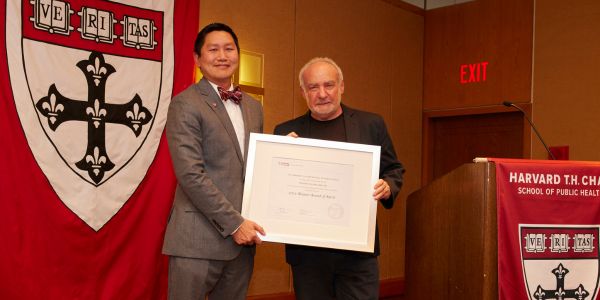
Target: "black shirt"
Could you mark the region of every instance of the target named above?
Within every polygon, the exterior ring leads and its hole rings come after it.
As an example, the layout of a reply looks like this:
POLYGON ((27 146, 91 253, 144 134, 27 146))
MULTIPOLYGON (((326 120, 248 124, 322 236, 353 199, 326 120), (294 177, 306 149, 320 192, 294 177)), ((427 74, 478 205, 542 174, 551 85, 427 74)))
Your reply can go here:
POLYGON ((309 121, 309 126, 308 135, 303 137, 317 139, 329 140, 333 141, 346 142, 346 134, 344 122, 343 113, 334 119, 325 121, 321 121, 317 120, 310 116, 309 121))

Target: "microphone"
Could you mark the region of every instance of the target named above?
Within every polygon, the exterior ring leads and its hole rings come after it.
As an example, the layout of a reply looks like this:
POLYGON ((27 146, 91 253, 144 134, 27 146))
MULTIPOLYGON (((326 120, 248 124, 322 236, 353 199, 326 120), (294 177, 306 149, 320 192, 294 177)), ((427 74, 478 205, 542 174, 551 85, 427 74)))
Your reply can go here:
POLYGON ((548 147, 544 141, 542 137, 536 128, 534 124, 529 118, 527 115, 527 113, 518 106, 511 102, 507 101, 503 101, 504 106, 516 108, 518 110, 522 113, 533 129, 539 139, 552 159, 552 160, 556 160, 555 156, 553 154, 548 147))

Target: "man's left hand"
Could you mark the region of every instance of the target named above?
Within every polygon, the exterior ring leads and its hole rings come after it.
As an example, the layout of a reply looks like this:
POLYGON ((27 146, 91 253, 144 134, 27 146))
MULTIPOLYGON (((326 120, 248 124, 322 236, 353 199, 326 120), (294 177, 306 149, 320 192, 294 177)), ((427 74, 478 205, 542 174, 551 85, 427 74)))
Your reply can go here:
POLYGON ((388 199, 391 195, 391 190, 389 185, 385 180, 381 179, 379 179, 374 186, 374 189, 373 196, 376 201, 388 199))

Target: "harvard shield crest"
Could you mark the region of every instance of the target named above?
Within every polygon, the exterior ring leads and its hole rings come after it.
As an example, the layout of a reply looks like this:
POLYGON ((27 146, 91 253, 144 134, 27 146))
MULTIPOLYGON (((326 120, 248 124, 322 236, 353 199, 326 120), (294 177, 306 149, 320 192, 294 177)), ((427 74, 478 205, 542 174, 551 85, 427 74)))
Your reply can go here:
POLYGON ((598 253, 598 239, 600 226, 596 225, 586 226, 564 225, 520 225, 519 229, 521 240, 521 254, 525 284, 528 291, 529 299, 565 299, 575 299, 579 300, 588 299, 596 299, 598 292, 599 268, 600 262, 598 253))
POLYGON ((10 78, 17 111, 31 151, 55 192, 65 205, 93 229, 97 231, 116 214, 140 184, 154 158, 164 126, 173 83, 173 48, 172 33, 173 1, 148 1, 122 2, 70 0, 7 0, 6 39, 10 78))

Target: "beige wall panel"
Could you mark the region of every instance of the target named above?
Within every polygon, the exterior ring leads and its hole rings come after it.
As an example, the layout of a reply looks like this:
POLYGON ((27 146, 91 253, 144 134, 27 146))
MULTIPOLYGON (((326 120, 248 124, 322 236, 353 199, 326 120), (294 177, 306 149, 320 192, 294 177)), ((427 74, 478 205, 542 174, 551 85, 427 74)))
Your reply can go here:
MULTIPOLYGON (((600 160, 600 124, 598 116, 600 109, 600 86, 598 76, 600 68, 600 2, 593 0, 583 0, 576 3, 552 0, 536 1, 534 73, 533 106, 533 119, 548 145, 569 145, 571 160, 600 160)), ((533 158, 545 159, 547 156, 541 143, 533 136, 532 142, 533 158)))
MULTIPOLYGON (((275 125, 292 117, 293 113, 292 101, 293 97, 294 49, 294 0, 256 0, 252 1, 234 0, 202 0, 200 7, 200 22, 201 27, 213 22, 222 22, 231 26, 238 36, 240 47, 242 49, 264 54, 264 86, 265 90, 264 103, 265 125, 263 130, 267 133, 271 133, 275 125)), ((257 247, 255 270, 249 291, 249 295, 278 293, 291 291, 289 267, 285 262, 283 246, 275 244, 267 244, 257 247)))
MULTIPOLYGON (((343 102, 353 107, 377 113, 385 118, 399 157, 410 171, 406 175, 406 184, 397 200, 397 204, 392 210, 386 211, 380 206, 378 217, 381 241, 380 273, 382 279, 404 277, 404 231, 405 217, 404 202, 407 194, 420 187, 420 160, 422 77, 422 61, 423 17, 381 1, 306 0, 297 2, 296 63, 297 72, 308 59, 317 56, 327 56, 335 60, 344 71, 345 91, 343 102)), ((305 102, 301 97, 300 91, 296 87, 295 100, 296 105, 295 116, 306 112, 305 102)))
POLYGON ((264 129, 265 133, 272 133, 274 126, 279 123, 289 119, 293 116, 292 95, 294 80, 294 0, 258 0, 254 1, 232 0, 202 0, 200 7, 200 20, 201 26, 214 22, 222 22, 231 26, 238 36, 241 49, 247 50, 264 54, 264 85, 265 91, 264 102, 265 124, 264 129))
POLYGON ((398 157, 407 170, 404 185, 393 209, 384 212, 391 215, 389 225, 389 232, 386 236, 390 250, 382 253, 382 259, 390 258, 384 263, 390 268, 388 278, 404 277, 405 229, 406 199, 409 194, 419 189, 421 185, 421 118, 423 87, 422 83, 423 69, 423 17, 416 15, 409 15, 402 17, 397 17, 394 21, 398 27, 396 38, 391 40, 398 54, 391 57, 392 70, 390 79, 391 97, 391 107, 389 113, 384 114, 398 157))
POLYGON ((343 102, 356 108, 363 109, 382 114, 390 111, 390 90, 389 86, 391 71, 390 60, 392 55, 397 55, 387 41, 390 31, 385 25, 390 24, 385 21, 393 16, 394 7, 381 1, 309 0, 297 1, 297 31, 296 35, 297 55, 297 70, 312 57, 319 56, 328 56, 337 62, 344 72, 345 90, 343 102))
MULTIPOLYGON (((346 88, 343 101, 353 107, 378 113, 384 117, 399 157, 408 170, 402 192, 392 210, 385 210, 381 207, 378 215, 382 246, 381 265, 381 279, 404 277, 405 197, 420 186, 422 82, 423 38, 423 16, 381 0, 266 0, 254 1, 232 0, 202 0, 200 11, 201 26, 214 22, 223 22, 231 25, 238 35, 241 49, 265 54, 265 97, 264 104, 266 133, 271 133, 276 124, 305 113, 307 108, 298 85, 297 73, 304 63, 314 56, 328 56, 337 61, 344 72, 346 88)), ((291 292, 289 267, 285 263, 283 246, 278 244, 263 244, 257 248, 255 270, 250 289, 249 295, 259 295, 291 292)))

